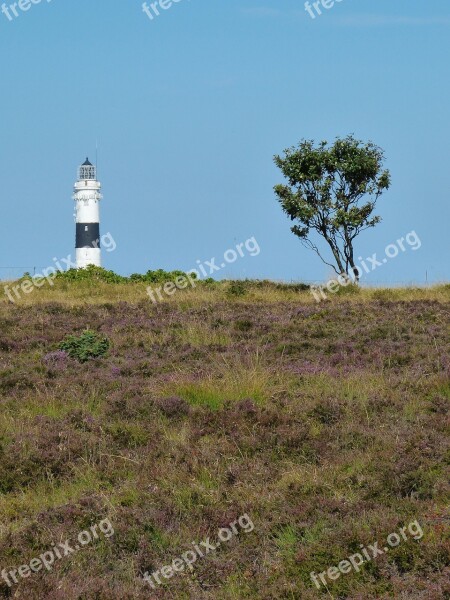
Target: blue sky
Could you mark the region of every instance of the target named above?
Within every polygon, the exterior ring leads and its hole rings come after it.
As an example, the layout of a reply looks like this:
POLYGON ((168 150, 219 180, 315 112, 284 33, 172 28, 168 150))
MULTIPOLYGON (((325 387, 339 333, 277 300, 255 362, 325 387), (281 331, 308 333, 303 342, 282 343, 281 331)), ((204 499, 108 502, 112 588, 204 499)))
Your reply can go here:
POLYGON ((104 254, 104 266, 125 274, 154 268, 189 269, 254 236, 262 249, 258 256, 241 258, 218 275, 222 277, 265 277, 282 280, 324 280, 332 273, 294 237, 272 191, 283 180, 271 157, 305 137, 320 140, 353 133, 363 140, 370 139, 384 148, 394 183, 377 208, 384 222, 361 237, 356 250, 360 256, 384 255, 384 248, 414 229, 423 244, 416 252, 409 248, 366 277, 366 283, 444 281, 449 279, 450 153, 449 95, 450 11, 448 0, 396 2, 389 0, 343 0, 313 20, 305 10, 303 0, 181 0, 152 21, 142 12, 142 1, 78 0, 44 0, 10 20, 0 13, 1 82, 0 160, 2 177, 1 267, 45 267, 73 252, 74 236, 72 189, 78 165, 88 156, 94 160, 97 139, 99 148, 99 173, 103 186, 102 233, 111 232, 117 245, 116 251, 104 254))

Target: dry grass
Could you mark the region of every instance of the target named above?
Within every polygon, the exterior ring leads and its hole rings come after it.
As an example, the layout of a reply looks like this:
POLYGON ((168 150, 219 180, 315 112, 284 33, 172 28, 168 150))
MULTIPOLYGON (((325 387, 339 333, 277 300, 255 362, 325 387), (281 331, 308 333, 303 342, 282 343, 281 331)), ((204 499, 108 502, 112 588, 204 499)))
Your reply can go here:
MULTIPOLYGON (((35 288, 29 295, 22 293, 16 304, 28 306, 53 302, 71 306, 123 302, 134 303, 145 301, 152 303, 146 291, 147 286, 141 283, 119 283, 115 284, 98 281, 93 282, 85 281, 74 282, 66 281, 57 281, 52 285, 46 284, 40 288, 35 288)), ((262 303, 274 303, 283 301, 307 304, 317 304, 316 300, 309 291, 293 291, 290 285, 263 283, 259 286, 250 281, 244 296, 235 298, 228 293, 229 286, 228 281, 211 286, 200 283, 194 288, 190 287, 184 290, 179 290, 172 296, 164 296, 163 303, 167 304, 194 307, 200 304, 217 303, 224 301, 238 302, 247 301, 262 303)), ((350 294, 344 287, 335 295, 329 293, 326 302, 370 302, 374 300, 397 301, 412 301, 423 300, 447 302, 450 296, 450 283, 426 287, 376 288, 361 288, 350 294)), ((3 293, 0 298, 0 302, 11 302, 3 293)), ((14 286, 17 282, 4 282, 4 285, 14 286)))

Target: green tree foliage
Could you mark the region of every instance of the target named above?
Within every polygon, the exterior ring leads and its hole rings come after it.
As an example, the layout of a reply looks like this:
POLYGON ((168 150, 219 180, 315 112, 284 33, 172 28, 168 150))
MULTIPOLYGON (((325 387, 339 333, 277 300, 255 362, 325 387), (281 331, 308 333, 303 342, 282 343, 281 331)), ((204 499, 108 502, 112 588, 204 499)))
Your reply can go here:
POLYGON ((280 168, 288 183, 275 186, 275 191, 283 210, 295 224, 291 229, 300 239, 305 246, 315 251, 324 263, 332 267, 337 274, 352 274, 358 279, 354 261, 354 240, 363 230, 374 227, 382 218, 373 215, 377 200, 385 190, 389 188, 391 179, 389 171, 383 168, 384 158, 383 150, 371 142, 364 143, 350 135, 345 138, 336 140, 331 146, 324 140, 317 145, 311 140, 302 140, 297 147, 286 149, 283 156, 275 155, 274 162, 280 168), (315 242, 310 236, 315 233, 322 237, 330 248, 335 263, 327 262, 315 242))

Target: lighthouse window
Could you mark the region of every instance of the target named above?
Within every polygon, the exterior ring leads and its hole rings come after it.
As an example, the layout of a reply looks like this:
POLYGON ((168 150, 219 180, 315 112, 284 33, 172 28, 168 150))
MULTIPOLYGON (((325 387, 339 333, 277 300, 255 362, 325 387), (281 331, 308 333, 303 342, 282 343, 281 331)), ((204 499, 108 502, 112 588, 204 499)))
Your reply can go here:
POLYGON ((86 233, 88 231, 88 227, 86 224, 85 229, 86 233))
POLYGON ((79 172, 79 179, 82 180, 95 180, 96 176, 96 170, 94 166, 81 166, 79 172))

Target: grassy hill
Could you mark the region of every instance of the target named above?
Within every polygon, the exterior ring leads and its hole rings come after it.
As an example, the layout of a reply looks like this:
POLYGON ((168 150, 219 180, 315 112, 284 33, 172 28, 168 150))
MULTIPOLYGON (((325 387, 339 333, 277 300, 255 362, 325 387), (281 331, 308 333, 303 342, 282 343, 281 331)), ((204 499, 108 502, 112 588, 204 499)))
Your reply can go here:
POLYGON ((448 351, 450 288, 345 291, 319 303, 299 287, 262 283, 198 285, 155 304, 149 300, 142 282, 58 281, 24 296, 16 303, 0 300, 0 568, 7 571, 0 583, 0 597, 31 600, 250 599, 450 599, 449 443, 450 360, 448 351), (111 342, 106 355, 81 363, 58 348, 68 334, 80 335, 88 328, 111 342), (142 577, 155 572, 160 574, 151 584, 142 577), (315 585, 311 572, 327 581, 315 585), (373 558, 374 543, 382 550, 373 558))

